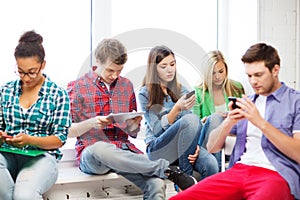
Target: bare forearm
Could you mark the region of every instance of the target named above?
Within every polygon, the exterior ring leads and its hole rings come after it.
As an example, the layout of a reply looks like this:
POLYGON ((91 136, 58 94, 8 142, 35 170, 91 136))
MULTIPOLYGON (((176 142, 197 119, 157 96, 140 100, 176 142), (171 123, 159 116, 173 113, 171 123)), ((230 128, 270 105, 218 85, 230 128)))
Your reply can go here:
POLYGON ((209 152, 214 153, 218 152, 219 151, 223 148, 225 141, 226 138, 229 134, 230 136, 230 131, 234 125, 225 119, 220 126, 219 126, 211 132, 208 139, 207 148, 209 152))
POLYGON ((62 143, 60 139, 56 136, 52 135, 53 136, 39 137, 33 136, 29 136, 29 145, 48 150, 52 149, 56 149, 61 147, 62 145, 62 143))
POLYGON ((298 163, 300 163, 300 153, 299 155, 300 149, 300 133, 296 134, 292 137, 286 135, 266 121, 264 121, 259 124, 259 128, 261 129, 263 133, 274 146, 280 151, 284 154, 291 159, 292 159, 298 163))
POLYGON ((180 111, 180 107, 176 104, 174 106, 167 115, 167 116, 169 123, 169 124, 173 124, 181 110, 180 111))

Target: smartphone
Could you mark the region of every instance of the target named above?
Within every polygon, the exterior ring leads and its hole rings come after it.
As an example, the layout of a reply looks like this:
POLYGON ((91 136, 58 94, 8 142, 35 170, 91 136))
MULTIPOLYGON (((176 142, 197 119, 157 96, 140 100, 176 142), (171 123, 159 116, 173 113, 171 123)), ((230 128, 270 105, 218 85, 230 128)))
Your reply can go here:
POLYGON ((237 101, 236 97, 228 97, 228 100, 233 102, 232 108, 234 109, 239 108, 240 108, 240 107, 236 105, 236 99, 237 101))
POLYGON ((13 138, 13 136, 9 135, 2 135, 2 138, 5 139, 9 138, 13 138))
POLYGON ((187 95, 186 93, 186 98, 184 99, 187 99, 191 97, 191 96, 195 94, 195 90, 192 91, 188 93, 187 95))

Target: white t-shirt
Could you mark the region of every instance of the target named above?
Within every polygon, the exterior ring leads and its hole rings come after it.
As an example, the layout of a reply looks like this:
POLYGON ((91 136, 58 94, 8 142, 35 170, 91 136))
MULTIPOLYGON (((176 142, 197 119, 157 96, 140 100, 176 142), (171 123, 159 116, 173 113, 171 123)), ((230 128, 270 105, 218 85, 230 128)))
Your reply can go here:
POLYGON ((215 107, 215 112, 218 112, 223 113, 227 112, 226 102, 225 104, 224 102, 224 104, 216 106, 215 107))
POLYGON ((110 90, 110 84, 109 84, 105 82, 103 82, 108 90, 109 92, 110 90))
MULTIPOLYGON (((237 162, 245 164, 250 165, 252 165, 265 168, 276 171, 274 167, 265 155, 265 154, 261 146, 261 142, 262 134, 261 130, 254 126, 249 120, 248 124, 246 140, 246 150, 241 157, 241 160, 237 162)), ((267 97, 265 96, 259 95, 256 100, 255 104, 260 113, 260 115, 264 117, 265 113, 266 101, 267 97)))
POLYGON ((26 114, 29 108, 26 108, 22 107, 23 114, 26 114))

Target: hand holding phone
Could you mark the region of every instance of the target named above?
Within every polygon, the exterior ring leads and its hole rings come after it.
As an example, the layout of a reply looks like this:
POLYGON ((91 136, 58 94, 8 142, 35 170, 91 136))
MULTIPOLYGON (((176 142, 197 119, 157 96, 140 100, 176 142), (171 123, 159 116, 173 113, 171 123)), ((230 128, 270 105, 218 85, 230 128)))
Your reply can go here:
POLYGON ((240 108, 240 107, 236 105, 236 101, 237 101, 236 97, 228 97, 228 100, 233 102, 232 109, 240 108))
POLYGON ((187 99, 191 97, 191 96, 195 94, 195 90, 192 91, 187 94, 186 95, 185 99, 187 99))

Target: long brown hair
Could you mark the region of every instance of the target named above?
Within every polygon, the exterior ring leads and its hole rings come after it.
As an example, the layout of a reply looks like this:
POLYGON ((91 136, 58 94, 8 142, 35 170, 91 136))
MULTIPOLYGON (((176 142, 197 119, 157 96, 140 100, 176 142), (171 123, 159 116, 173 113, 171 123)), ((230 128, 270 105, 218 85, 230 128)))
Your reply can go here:
MULTIPOLYGON (((147 85, 149 100, 147 107, 148 108, 149 108, 153 105, 158 104, 162 105, 165 95, 160 85, 160 80, 157 69, 157 65, 165 58, 170 55, 171 55, 175 56, 172 50, 165 46, 156 46, 151 49, 148 57, 147 70, 143 82, 143 86, 147 85)), ((173 102, 177 102, 180 97, 181 93, 181 85, 177 80, 177 74, 176 72, 174 79, 170 82, 167 85, 167 92, 168 94, 171 98, 173 102)))

